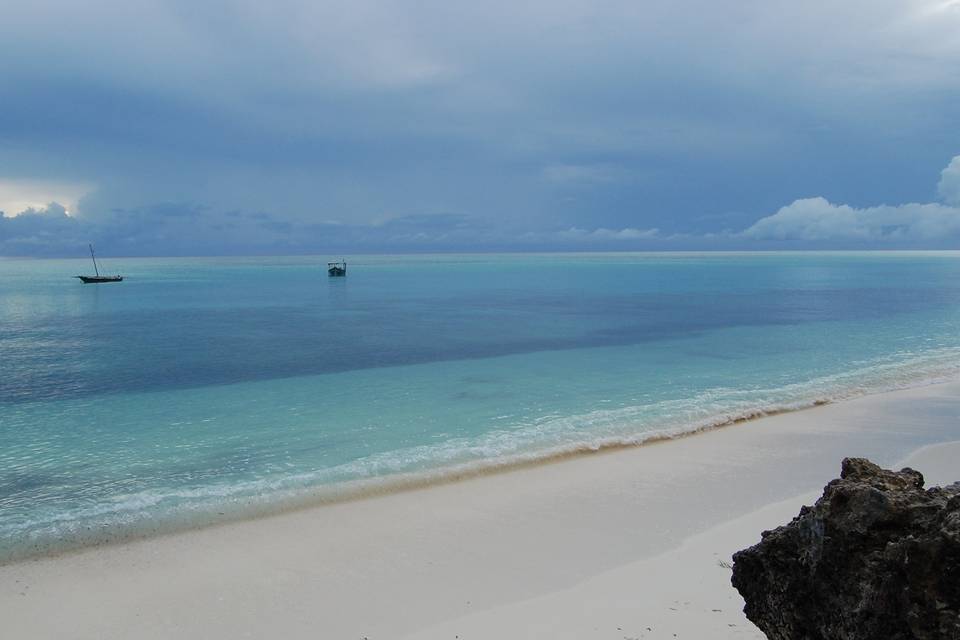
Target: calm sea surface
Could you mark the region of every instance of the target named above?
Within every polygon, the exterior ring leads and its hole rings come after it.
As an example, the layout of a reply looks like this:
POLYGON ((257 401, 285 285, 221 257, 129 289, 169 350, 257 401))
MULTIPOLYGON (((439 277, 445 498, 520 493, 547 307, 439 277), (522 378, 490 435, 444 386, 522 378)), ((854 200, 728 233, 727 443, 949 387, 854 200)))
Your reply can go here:
POLYGON ((88 261, 0 260, 0 557, 268 509, 281 502, 401 478, 430 476, 702 428, 759 412, 790 408, 956 376, 960 370, 960 253, 832 254, 601 254, 350 257, 348 277, 328 279, 323 258, 170 259, 107 259, 106 271, 124 273, 123 284, 83 285, 70 276, 89 271, 88 261))

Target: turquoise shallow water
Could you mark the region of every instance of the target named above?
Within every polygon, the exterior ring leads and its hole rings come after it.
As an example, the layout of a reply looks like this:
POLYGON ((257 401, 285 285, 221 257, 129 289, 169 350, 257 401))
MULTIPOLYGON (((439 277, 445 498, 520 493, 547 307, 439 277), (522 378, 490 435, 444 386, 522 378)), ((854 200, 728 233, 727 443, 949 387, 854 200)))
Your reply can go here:
POLYGON ((69 276, 88 271, 85 261, 0 261, 0 558, 274 508, 280 504, 408 478, 438 478, 456 472, 704 428, 742 417, 953 377, 960 371, 960 253, 865 254, 648 254, 355 257, 347 279, 327 279, 320 258, 108 260, 107 269, 127 276, 121 284, 83 285, 69 276))

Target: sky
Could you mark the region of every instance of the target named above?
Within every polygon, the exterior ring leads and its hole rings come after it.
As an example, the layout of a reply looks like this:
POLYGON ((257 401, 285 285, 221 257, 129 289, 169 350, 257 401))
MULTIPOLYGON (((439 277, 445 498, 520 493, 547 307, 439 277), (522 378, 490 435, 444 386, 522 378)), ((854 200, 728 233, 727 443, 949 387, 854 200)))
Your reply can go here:
POLYGON ((37 1, 5 4, 0 32, 0 256, 80 256, 93 241, 102 255, 197 255, 532 250, 582 250, 960 248, 960 0, 740 0, 730 3, 701 0, 533 0, 523 2, 280 0, 276 1, 37 1))

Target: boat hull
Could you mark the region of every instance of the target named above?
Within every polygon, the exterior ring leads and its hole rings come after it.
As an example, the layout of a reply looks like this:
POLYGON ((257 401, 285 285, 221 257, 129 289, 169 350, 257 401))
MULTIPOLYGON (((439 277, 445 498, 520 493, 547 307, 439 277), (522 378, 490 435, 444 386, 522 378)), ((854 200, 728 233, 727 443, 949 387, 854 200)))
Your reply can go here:
POLYGON ((78 275, 76 278, 80 279, 83 284, 90 284, 116 282, 121 282, 124 278, 121 276, 82 276, 78 275))

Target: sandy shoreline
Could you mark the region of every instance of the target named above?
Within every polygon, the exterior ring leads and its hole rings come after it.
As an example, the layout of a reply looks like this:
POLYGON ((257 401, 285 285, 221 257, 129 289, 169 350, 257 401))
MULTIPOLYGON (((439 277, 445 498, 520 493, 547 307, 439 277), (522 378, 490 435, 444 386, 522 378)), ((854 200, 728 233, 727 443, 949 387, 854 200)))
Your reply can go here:
POLYGON ((729 571, 719 564, 734 550, 757 541, 760 531, 785 522, 837 472, 841 457, 857 454, 891 466, 916 450, 916 465, 933 483, 950 478, 956 448, 928 445, 960 439, 960 381, 873 396, 760 419, 682 439, 380 496, 0 567, 0 614, 9 637, 51 638, 286 637, 386 638, 585 637, 761 637, 740 614, 741 603, 729 584, 729 571))

